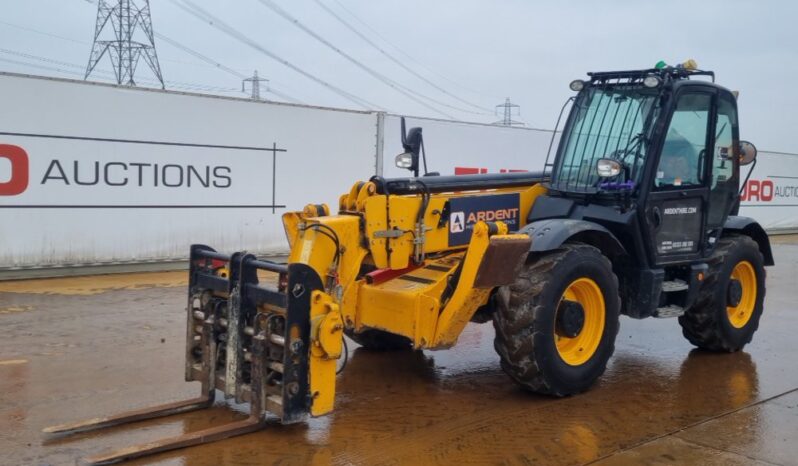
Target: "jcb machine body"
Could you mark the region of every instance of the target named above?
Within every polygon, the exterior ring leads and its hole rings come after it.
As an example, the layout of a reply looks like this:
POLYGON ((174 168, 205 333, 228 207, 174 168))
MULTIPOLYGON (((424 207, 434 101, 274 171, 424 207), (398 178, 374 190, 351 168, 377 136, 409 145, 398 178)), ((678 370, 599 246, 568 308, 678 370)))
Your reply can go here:
POLYGON ((250 419, 89 459, 96 463, 111 462, 235 435, 262 427, 268 413, 289 424, 333 410, 338 361, 346 352, 344 334, 366 348, 434 350, 452 347, 468 321, 493 321, 497 335, 494 344, 504 370, 526 389, 559 397, 587 390, 603 372, 613 351, 621 312, 631 317, 678 317, 686 339, 701 348, 734 352, 750 341, 761 316, 765 287, 764 266, 774 264, 767 235, 754 220, 736 215, 739 208, 740 166, 755 159, 754 146, 739 141, 736 96, 690 65, 634 71, 590 73, 590 79, 570 84, 576 95, 553 162, 542 172, 454 176, 418 175, 422 145, 420 128, 403 137, 405 152, 397 157, 397 165, 414 171, 415 177, 357 182, 340 199, 336 215, 323 203, 282 216, 291 252, 286 264, 267 262, 247 253, 224 254, 197 244, 191 249, 187 315, 186 380, 202 382, 201 398, 76 424, 48 428, 48 432, 74 432, 209 406, 217 390, 251 406, 250 419))

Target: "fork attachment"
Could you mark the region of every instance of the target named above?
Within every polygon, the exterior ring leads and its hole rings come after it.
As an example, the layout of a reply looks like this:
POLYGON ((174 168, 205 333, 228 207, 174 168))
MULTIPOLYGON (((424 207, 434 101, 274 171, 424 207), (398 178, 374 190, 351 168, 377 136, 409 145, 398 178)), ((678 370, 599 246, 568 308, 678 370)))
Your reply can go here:
POLYGON ((161 452, 214 441, 258 430, 264 426, 267 413, 275 415, 285 424, 300 422, 306 419, 310 411, 309 370, 311 293, 324 287, 317 273, 305 264, 281 264, 257 259, 254 255, 239 252, 228 256, 203 245, 193 245, 191 249, 187 312, 185 381, 201 381, 201 395, 196 398, 122 413, 112 416, 45 428, 44 433, 66 435, 207 408, 213 404, 216 390, 222 391, 227 399, 234 398, 237 403, 249 402, 250 416, 244 420, 101 454, 85 459, 90 464, 109 464, 161 452), (259 283, 259 271, 277 273, 276 286, 259 283))

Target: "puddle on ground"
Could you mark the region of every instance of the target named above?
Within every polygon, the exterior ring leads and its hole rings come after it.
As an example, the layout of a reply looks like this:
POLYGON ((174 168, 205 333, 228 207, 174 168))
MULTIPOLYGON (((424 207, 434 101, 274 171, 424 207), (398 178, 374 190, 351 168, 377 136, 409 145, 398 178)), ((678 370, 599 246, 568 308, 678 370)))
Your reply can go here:
MULTIPOLYGON (((524 392, 503 373, 493 347, 493 326, 470 324, 453 349, 435 352, 371 352, 351 345, 349 364, 337 379, 336 410, 329 416, 286 427, 272 423, 259 432, 127 463, 190 466, 279 464, 283 465, 328 464, 581 464, 603 459, 611 464, 650 463, 750 464, 755 458, 782 464, 798 457, 794 440, 798 435, 798 401, 787 393, 798 388, 798 375, 793 358, 798 321, 795 305, 795 278, 798 274, 798 248, 774 245, 778 265, 769 271, 765 313, 753 343, 737 354, 714 354, 693 349, 683 337, 676 319, 622 320, 614 357, 599 384, 581 395, 558 399, 524 392)), ((78 292, 56 297, 41 294, 54 288, 50 279, 24 285, 30 294, 14 296, 14 307, 36 306, 34 310, 9 317, 0 342, 0 447, 2 464, 74 464, 79 458, 118 448, 219 425, 245 417, 246 406, 229 406, 222 400, 207 410, 66 438, 48 438, 39 433, 43 427, 196 396, 200 385, 183 383, 185 296, 183 272, 164 276, 75 279, 63 290, 108 290, 100 295, 78 292), (152 287, 145 293, 128 291, 139 287, 152 287)))

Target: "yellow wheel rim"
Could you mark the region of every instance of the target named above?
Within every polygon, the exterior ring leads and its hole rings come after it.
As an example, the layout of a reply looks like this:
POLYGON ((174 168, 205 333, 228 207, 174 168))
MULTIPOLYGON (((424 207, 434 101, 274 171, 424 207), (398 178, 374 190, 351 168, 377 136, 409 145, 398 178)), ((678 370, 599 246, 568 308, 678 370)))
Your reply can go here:
POLYGON ((555 313, 555 342, 557 351, 563 361, 572 366, 578 366, 589 360, 595 353, 602 339, 605 323, 605 304, 602 292, 596 282, 588 278, 579 278, 568 285, 560 300, 574 301, 580 304, 584 312, 584 324, 577 335, 569 337, 561 333, 556 327, 557 317, 555 313))
POLYGON ((742 289, 742 296, 737 306, 728 306, 726 308, 729 321, 734 328, 742 328, 747 324, 753 314, 756 302, 757 292, 757 280, 756 273, 752 264, 747 261, 740 261, 734 268, 731 275, 732 279, 739 281, 742 289))

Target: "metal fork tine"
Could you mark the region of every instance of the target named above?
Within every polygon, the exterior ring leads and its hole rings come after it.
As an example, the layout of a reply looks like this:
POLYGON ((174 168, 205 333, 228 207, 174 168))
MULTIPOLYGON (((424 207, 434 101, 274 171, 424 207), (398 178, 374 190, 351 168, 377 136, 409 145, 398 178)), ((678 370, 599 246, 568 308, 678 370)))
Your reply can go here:
MULTIPOLYGON (((267 394, 266 388, 275 386, 272 380, 275 374, 286 372, 285 358, 278 353, 279 360, 270 359, 270 347, 276 345, 284 348, 287 335, 272 334, 270 328, 263 327, 264 321, 268 327, 269 320, 258 316, 258 306, 241 286, 241 277, 245 271, 252 287, 257 284, 257 267, 269 268, 274 266, 256 261, 254 256, 237 253, 229 258, 230 276, 227 285, 227 300, 219 302, 210 294, 194 288, 193 282, 200 272, 208 274, 205 270, 194 270, 197 251, 192 249, 192 264, 188 306, 186 381, 201 381, 201 397, 130 411, 111 416, 45 428, 44 432, 50 434, 68 434, 118 425, 206 408, 212 405, 217 387, 217 367, 221 367, 224 392, 240 401, 249 401, 251 415, 246 419, 177 436, 105 452, 85 459, 84 462, 93 465, 110 464, 195 445, 207 443, 256 431, 266 426, 265 410, 285 419, 283 406, 286 395, 267 394), (238 339, 232 343, 220 336, 225 330, 229 339, 235 331, 238 339), (247 381, 242 367, 245 359, 250 368, 247 381), (224 358, 218 352, 220 343, 227 350, 224 358), (251 341, 246 354, 244 346, 247 340, 251 341), (196 357, 198 348, 202 358, 196 357), (223 319, 228 322, 222 326, 223 319)), ((205 251, 204 257, 214 260, 228 257, 205 251)), ((272 292, 264 288, 254 290, 267 292, 268 297, 280 296, 277 291, 272 292)), ((288 350, 281 348, 281 353, 288 350)))
POLYGON ((262 414, 263 393, 262 386, 266 336, 264 331, 256 323, 257 333, 253 338, 252 369, 252 381, 250 400, 250 415, 247 419, 174 437, 124 448, 107 453, 87 458, 86 463, 93 465, 104 465, 195 445, 208 443, 223 439, 256 431, 264 427, 266 422, 262 414))
POLYGON ((92 465, 106 465, 158 453, 211 442, 260 430, 266 422, 257 417, 250 417, 244 420, 202 430, 156 441, 132 446, 86 458, 86 463, 92 465))
POLYGON ((201 335, 202 345, 207 350, 203 352, 202 366, 205 377, 202 381, 201 395, 195 398, 128 411, 106 417, 94 418, 88 420, 48 427, 42 430, 48 434, 70 434, 92 430, 161 417, 207 408, 213 404, 215 397, 215 390, 213 384, 215 374, 213 362, 217 353, 215 341, 212 337, 213 327, 213 321, 209 319, 203 322, 203 330, 201 335))
POLYGON ((209 394, 201 397, 169 403, 152 407, 123 412, 109 417, 94 418, 88 420, 48 427, 43 429, 43 433, 54 434, 70 434, 87 431, 160 417, 192 411, 209 407, 213 402, 214 397, 209 394))

